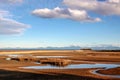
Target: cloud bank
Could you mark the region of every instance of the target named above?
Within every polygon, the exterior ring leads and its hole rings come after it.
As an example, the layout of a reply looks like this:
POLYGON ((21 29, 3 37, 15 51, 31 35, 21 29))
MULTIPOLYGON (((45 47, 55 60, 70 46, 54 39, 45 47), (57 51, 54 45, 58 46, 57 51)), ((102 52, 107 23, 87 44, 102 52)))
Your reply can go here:
POLYGON ((8 11, 0 10, 0 35, 15 35, 23 33, 25 29, 29 28, 30 26, 26 24, 16 21, 12 19, 6 18, 12 14, 8 14, 10 13, 8 11))
POLYGON ((65 18, 78 21, 85 22, 98 22, 102 20, 99 18, 92 18, 88 15, 86 11, 84 10, 71 9, 69 8, 65 9, 57 7, 53 9, 43 8, 45 9, 37 9, 32 12, 32 14, 43 18, 65 18))
POLYGON ((93 12, 91 13, 95 14, 108 15, 115 15, 120 16, 120 0, 63 0, 62 4, 63 3, 64 6, 65 4, 66 8, 61 8, 57 7, 53 9, 43 8, 45 9, 34 9, 36 10, 32 11, 32 15, 33 14, 36 16, 43 18, 62 18, 69 19, 82 22, 98 22, 103 21, 98 17, 95 18, 91 17, 89 13, 93 12))
POLYGON ((82 10, 80 9, 85 10, 88 12, 89 11, 104 15, 120 15, 120 0, 108 0, 102 1, 98 0, 100 1, 96 0, 63 0, 63 4, 73 9, 77 9, 82 10))

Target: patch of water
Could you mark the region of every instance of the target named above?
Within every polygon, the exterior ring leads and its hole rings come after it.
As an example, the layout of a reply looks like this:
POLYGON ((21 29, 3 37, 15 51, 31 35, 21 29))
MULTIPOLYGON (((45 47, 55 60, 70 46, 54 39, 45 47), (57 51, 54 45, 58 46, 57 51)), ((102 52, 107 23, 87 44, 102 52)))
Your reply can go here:
MULTIPOLYGON (((37 69, 35 70, 44 69, 80 69, 85 68, 83 69, 88 68, 101 68, 108 69, 113 68, 120 67, 120 65, 118 64, 71 64, 73 65, 69 65, 64 67, 58 67, 49 65, 41 66, 33 66, 21 67, 19 68, 30 69, 37 69)), ((101 76, 105 76, 117 78, 120 78, 120 75, 106 75, 98 73, 96 72, 100 69, 96 70, 95 70, 90 73, 96 74, 101 76)))
POLYGON ((120 67, 120 65, 116 64, 71 64, 73 65, 69 65, 64 67, 58 67, 49 65, 43 66, 31 66, 23 67, 21 68, 28 69, 74 69, 87 68, 103 68, 108 69, 118 67, 120 67))
MULTIPOLYGON (((69 56, 37 56, 27 55, 29 56, 35 57, 38 58, 64 58, 69 56)), ((28 56, 26 55, 16 54, 11 54, 6 56, 13 57, 24 56, 28 56)))
POLYGON ((36 56, 34 57, 41 58, 64 58, 69 56, 36 56))
POLYGON ((24 56, 22 55, 18 54, 20 55, 16 54, 11 54, 6 56, 13 57, 24 56))

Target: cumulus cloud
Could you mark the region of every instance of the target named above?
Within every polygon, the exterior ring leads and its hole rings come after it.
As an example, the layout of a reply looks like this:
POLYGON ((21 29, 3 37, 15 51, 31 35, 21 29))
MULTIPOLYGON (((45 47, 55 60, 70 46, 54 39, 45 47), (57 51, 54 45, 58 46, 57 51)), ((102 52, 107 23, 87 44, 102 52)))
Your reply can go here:
POLYGON ((8 11, 4 11, 0 10, 0 35, 8 35, 19 34, 23 33, 25 29, 29 28, 30 26, 26 24, 18 22, 12 19, 6 18, 8 17, 5 17, 10 15, 8 11))
POLYGON ((83 10, 90 11, 100 14, 105 15, 120 15, 120 0, 107 0, 103 1, 97 0, 63 0, 63 4, 70 8, 75 9, 83 10))
POLYGON ((80 10, 67 8, 65 9, 57 7, 53 9, 43 8, 45 9, 37 9, 32 12, 32 14, 43 18, 65 18, 78 21, 87 22, 98 22, 102 20, 99 18, 91 18, 87 13, 85 10, 80 10))

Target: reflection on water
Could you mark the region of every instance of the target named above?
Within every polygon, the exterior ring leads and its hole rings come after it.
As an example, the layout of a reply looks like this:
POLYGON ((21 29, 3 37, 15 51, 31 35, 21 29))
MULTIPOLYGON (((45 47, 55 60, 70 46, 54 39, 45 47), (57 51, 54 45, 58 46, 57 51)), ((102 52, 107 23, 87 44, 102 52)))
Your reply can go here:
POLYGON ((74 69, 87 68, 103 68, 107 69, 111 68, 120 67, 120 65, 116 64, 73 64, 63 67, 58 67, 49 65, 43 66, 31 66, 23 67, 21 68, 28 69, 74 69))
MULTIPOLYGON (((120 65, 118 64, 71 64, 73 65, 69 65, 64 67, 60 67, 48 65, 42 66, 32 66, 22 67, 20 68, 29 69, 75 69, 88 68, 101 68, 108 69, 113 68, 120 67, 120 65)), ((90 73, 96 74, 102 76, 106 76, 111 77, 120 78, 120 75, 106 75, 98 73, 96 72, 100 69, 93 71, 90 73)))

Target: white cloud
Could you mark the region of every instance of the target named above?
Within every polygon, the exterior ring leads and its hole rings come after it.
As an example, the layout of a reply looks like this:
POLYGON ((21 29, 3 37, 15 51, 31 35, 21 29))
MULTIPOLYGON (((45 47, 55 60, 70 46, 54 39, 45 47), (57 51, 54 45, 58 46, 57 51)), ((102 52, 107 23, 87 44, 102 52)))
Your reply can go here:
POLYGON ((13 8, 11 7, 15 8, 16 6, 20 6, 23 2, 25 0, 0 0, 0 9, 6 10, 10 10, 10 8, 13 8))
POLYGON ((120 0, 107 0, 108 2, 115 3, 119 3, 120 1, 120 0))
POLYGON ((0 10, 0 17, 11 17, 12 16, 9 12, 9 11, 4 10, 0 10))
POLYGON ((10 35, 19 34, 23 33, 25 29, 29 28, 30 26, 26 24, 18 22, 12 19, 7 18, 7 16, 9 16, 10 15, 8 11, 4 11, 0 10, 0 35, 10 35))
POLYGON ((70 8, 75 9, 83 10, 90 11, 100 14, 105 15, 120 15, 120 0, 107 0, 103 1, 93 0, 63 0, 63 4, 70 8))
POLYGON ((25 29, 30 27, 30 26, 16 21, 11 19, 4 18, 0 18, 0 35, 6 35, 19 34, 23 33, 25 29))
POLYGON ((99 18, 92 18, 88 15, 86 11, 84 10, 71 9, 69 8, 65 9, 57 7, 58 8, 50 9, 47 8, 43 9, 37 9, 32 12, 32 14, 43 18, 65 18, 78 21, 85 22, 98 22, 102 20, 99 18))

